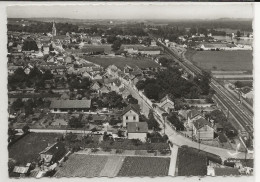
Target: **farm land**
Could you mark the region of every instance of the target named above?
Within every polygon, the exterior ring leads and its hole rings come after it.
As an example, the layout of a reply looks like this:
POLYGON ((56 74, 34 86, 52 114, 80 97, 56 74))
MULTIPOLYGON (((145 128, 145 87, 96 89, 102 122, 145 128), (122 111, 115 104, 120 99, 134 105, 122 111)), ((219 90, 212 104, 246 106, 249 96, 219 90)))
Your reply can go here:
POLYGON ((15 160, 18 164, 25 165, 29 162, 38 162, 37 158, 39 157, 39 153, 45 149, 48 145, 48 144, 52 144, 56 142, 56 138, 61 136, 61 134, 47 133, 29 133, 8 148, 9 152, 9 158, 11 158, 15 160))
POLYGON ((121 156, 106 154, 108 155, 97 155, 79 154, 75 153, 70 156, 68 160, 58 167, 56 174, 54 176, 59 178, 60 177, 112 177, 119 176, 123 177, 132 176, 167 176, 168 174, 169 166, 170 162, 170 158, 166 157, 149 157, 125 156, 119 155, 121 156))
POLYGON ((149 157, 148 157, 126 157, 120 170, 118 174, 118 176, 126 176, 124 177, 131 176, 167 176, 168 174, 169 166, 170 162, 170 158, 149 157))
POLYGON ((155 62, 150 58, 143 57, 139 58, 134 58, 130 57, 124 58, 126 57, 113 57, 95 56, 85 56, 84 59, 85 59, 96 64, 98 64, 105 68, 106 68, 110 65, 114 65, 123 70, 124 66, 128 65, 132 67, 138 66, 140 68, 149 68, 149 67, 153 68, 161 66, 155 62))
POLYGON ((177 162, 178 160, 178 176, 203 176, 207 175, 207 160, 206 156, 204 156, 187 148, 180 147, 178 151, 177 162))
POLYGON ((64 164, 57 169, 57 173, 53 176, 58 177, 96 177, 100 176, 100 174, 108 160, 108 156, 99 156, 79 154, 74 154, 69 157, 69 158, 64 164))
POLYGON ((246 71, 252 71, 253 69, 253 60, 252 51, 245 50, 233 51, 202 51, 188 50, 185 54, 186 58, 191 61, 196 65, 201 68, 207 70, 215 70, 236 71, 241 71, 239 70, 246 71))

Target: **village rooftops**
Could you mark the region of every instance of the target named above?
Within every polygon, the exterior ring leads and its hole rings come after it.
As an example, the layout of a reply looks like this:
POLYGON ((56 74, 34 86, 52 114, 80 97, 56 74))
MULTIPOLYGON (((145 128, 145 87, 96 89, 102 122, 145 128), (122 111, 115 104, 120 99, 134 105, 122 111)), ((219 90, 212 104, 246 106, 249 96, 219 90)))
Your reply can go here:
POLYGON ((187 115, 187 117, 191 119, 197 116, 197 115, 201 115, 202 114, 198 111, 194 109, 190 111, 189 112, 187 115))
POLYGON ((203 118, 200 118, 196 120, 193 122, 194 127, 197 129, 199 129, 205 126, 206 125, 211 126, 211 125, 207 120, 203 118))
POLYGON ((55 100, 51 102, 50 108, 62 108, 66 109, 79 108, 90 108, 91 104, 91 100, 55 100))
POLYGON ((148 124, 145 122, 129 122, 127 125, 127 132, 130 133, 147 133, 148 131, 148 124))

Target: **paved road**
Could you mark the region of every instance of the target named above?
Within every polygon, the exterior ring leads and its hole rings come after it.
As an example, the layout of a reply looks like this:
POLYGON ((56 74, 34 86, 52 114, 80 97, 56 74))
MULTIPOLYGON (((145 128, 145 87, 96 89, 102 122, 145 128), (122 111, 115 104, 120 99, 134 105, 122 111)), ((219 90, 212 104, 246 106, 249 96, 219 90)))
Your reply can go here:
MULTIPOLYGON (((170 141, 174 143, 175 145, 180 146, 185 145, 199 149, 199 144, 185 137, 177 132, 166 122, 165 125, 165 132, 168 136, 170 141)), ((200 144, 200 149, 220 156, 222 159, 233 158, 245 158, 245 153, 241 152, 241 153, 236 154, 236 151, 207 145, 203 144, 200 144)), ((137 91, 130 86, 131 85, 126 85, 126 87, 132 95, 133 97, 137 99, 141 107, 142 112, 146 115, 148 115, 150 109, 152 109, 140 96, 137 91)), ((162 129, 164 127, 164 123, 161 119, 161 118, 157 116, 155 118, 161 126, 162 129)), ((247 158, 253 159, 253 154, 247 154, 247 158)))
POLYGON ((178 146, 174 145, 173 146, 172 148, 171 146, 171 157, 169 169, 168 174, 170 176, 175 176, 176 172, 176 165, 178 150, 178 146))

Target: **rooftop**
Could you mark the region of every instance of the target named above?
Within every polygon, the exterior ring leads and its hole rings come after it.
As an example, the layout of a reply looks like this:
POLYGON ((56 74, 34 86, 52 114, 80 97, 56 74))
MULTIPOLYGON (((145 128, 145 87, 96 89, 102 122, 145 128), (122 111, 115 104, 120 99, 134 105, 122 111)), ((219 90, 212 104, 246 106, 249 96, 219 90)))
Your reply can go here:
POLYGON ((145 122, 129 122, 127 125, 127 132, 130 133, 147 133, 148 131, 148 124, 145 122))
POLYGON ((91 104, 91 100, 55 100, 51 102, 50 108, 90 108, 91 104))

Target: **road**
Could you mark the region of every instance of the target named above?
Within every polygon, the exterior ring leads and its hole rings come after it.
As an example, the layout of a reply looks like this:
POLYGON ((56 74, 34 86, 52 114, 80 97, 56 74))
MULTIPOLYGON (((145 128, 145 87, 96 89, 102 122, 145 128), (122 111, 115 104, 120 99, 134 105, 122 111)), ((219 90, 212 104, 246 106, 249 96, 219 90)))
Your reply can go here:
MULTIPOLYGON (((178 146, 186 145, 192 147, 199 149, 199 144, 182 135, 177 132, 166 122, 165 123, 165 132, 168 136, 170 141, 174 144, 178 146)), ((236 151, 207 145, 203 144, 200 144, 200 149, 220 156, 222 159, 233 158, 245 158, 245 153, 241 152, 236 154, 236 151)), ((147 116, 151 108, 152 109, 153 109, 147 102, 143 100, 143 98, 139 95, 138 91, 134 89, 131 85, 128 84, 124 86, 126 87, 133 97, 137 99, 142 111, 147 116)), ((155 118, 158 122, 160 124, 161 128, 164 128, 164 123, 160 117, 156 116, 155 118)), ((253 159, 253 154, 247 154, 247 158, 253 159)))
MULTIPOLYGON (((242 126, 242 130, 245 131, 253 138, 253 112, 249 109, 238 103, 237 99, 231 94, 221 85, 215 80, 212 77, 210 85, 215 91, 217 97, 221 100, 222 100, 225 105, 229 110, 235 118, 235 120, 239 122, 242 126)), ((176 51, 174 51, 170 49, 160 42, 156 40, 156 38, 151 35, 150 35, 159 45, 159 46, 163 47, 166 53, 167 53, 175 60, 189 73, 194 76, 196 75, 200 75, 202 74, 202 70, 201 70, 184 57, 184 53, 180 55, 176 55, 176 51)))

